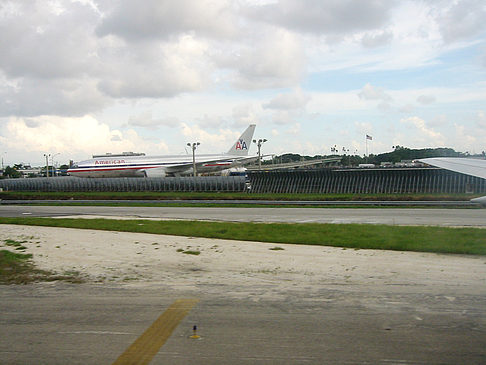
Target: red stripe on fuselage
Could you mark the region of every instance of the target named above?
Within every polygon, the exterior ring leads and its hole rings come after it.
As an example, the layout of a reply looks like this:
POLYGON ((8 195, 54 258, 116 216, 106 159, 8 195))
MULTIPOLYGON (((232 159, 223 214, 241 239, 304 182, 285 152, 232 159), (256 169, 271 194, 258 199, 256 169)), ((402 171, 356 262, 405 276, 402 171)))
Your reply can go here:
POLYGON ((219 164, 215 163, 217 164, 204 164, 203 167, 210 167, 225 166, 231 165, 231 163, 223 163, 219 164))
POLYGON ((128 167, 110 168, 96 167, 92 168, 78 169, 68 169, 68 172, 87 172, 106 171, 110 171, 131 170, 135 170, 146 169, 157 168, 161 166, 142 166, 140 167, 128 167))

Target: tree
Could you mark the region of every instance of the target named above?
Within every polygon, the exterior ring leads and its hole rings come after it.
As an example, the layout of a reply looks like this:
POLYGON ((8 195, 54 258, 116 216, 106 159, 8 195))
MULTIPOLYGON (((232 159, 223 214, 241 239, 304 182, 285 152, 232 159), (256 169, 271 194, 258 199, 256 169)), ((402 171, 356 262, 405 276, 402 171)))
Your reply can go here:
POLYGON ((21 177, 21 173, 17 171, 14 167, 8 166, 4 168, 3 175, 4 177, 15 178, 19 178, 21 177))

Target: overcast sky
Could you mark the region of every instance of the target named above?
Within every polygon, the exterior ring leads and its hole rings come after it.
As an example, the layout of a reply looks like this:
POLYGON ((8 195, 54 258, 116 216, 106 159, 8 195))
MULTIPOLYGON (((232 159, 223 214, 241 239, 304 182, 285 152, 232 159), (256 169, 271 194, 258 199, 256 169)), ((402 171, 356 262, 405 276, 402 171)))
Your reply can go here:
POLYGON ((43 164, 43 153, 50 153, 58 163, 90 158, 93 153, 132 151, 153 154, 182 154, 187 142, 200 141, 200 153, 219 153, 227 150, 249 123, 257 123, 255 137, 268 139, 262 153, 329 154, 332 146, 364 155, 366 133, 374 138, 368 144, 369 152, 382 153, 397 145, 413 148, 451 147, 464 152, 477 153, 486 150, 486 2, 482 0, 266 0, 144 0, 14 1, 0 0, 0 153, 5 163, 43 164))

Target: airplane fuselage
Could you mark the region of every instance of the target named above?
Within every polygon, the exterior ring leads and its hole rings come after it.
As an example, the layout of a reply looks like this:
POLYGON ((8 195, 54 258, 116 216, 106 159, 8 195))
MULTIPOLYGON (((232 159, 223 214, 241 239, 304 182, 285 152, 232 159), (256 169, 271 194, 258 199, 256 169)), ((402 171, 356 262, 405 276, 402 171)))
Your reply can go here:
MULTIPOLYGON (((192 156, 173 155, 175 156, 161 156, 111 157, 94 158, 80 162, 72 166, 68 171, 69 175, 80 177, 141 177, 155 175, 160 176, 187 175, 193 173, 193 161, 192 156)), ((238 160, 237 156, 225 155, 196 155, 197 172, 202 173, 211 172, 232 167, 236 160, 238 160)))

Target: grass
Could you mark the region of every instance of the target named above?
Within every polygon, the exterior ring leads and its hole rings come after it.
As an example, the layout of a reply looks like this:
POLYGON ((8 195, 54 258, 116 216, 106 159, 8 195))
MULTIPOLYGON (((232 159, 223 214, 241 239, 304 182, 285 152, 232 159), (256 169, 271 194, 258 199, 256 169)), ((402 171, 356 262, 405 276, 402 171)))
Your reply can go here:
POLYGON ((0 250, 0 284, 26 284, 41 281, 52 281, 61 280, 73 283, 80 283, 84 281, 82 279, 78 273, 66 273, 63 275, 58 275, 48 271, 37 269, 31 261, 32 254, 17 253, 6 250, 0 250))
POLYGON ((16 250, 23 251, 27 249, 28 248, 24 246, 21 244, 28 242, 26 241, 18 241, 10 239, 5 239, 4 242, 6 246, 10 246, 15 247, 16 250))
POLYGON ((192 255, 200 255, 200 251, 188 250, 184 250, 186 251, 182 251, 182 253, 192 255))
POLYGON ((42 200, 48 199, 59 200, 152 200, 204 200, 208 199, 225 200, 268 200, 307 201, 311 200, 324 201, 364 201, 383 200, 387 201, 391 200, 408 201, 441 200, 466 201, 480 195, 464 194, 275 194, 271 193, 263 194, 249 194, 242 192, 27 192, 9 191, 7 192, 0 192, 0 199, 11 200, 15 199, 42 200))
POLYGON ((28 248, 22 245, 28 242, 27 240, 19 241, 11 239, 4 239, 3 242, 5 246, 14 248, 17 251, 22 251, 22 253, 9 251, 10 250, 0 250, 0 284, 25 284, 40 281, 50 281, 61 280, 75 283, 79 283, 84 281, 78 272, 67 272, 62 275, 59 275, 55 273, 35 268, 31 260, 34 255, 27 253, 23 253, 28 248))
POLYGON ((24 218, 0 218, 0 224, 12 224, 63 227, 102 230, 187 236, 278 243, 285 243, 330 246, 360 249, 377 249, 407 251, 463 254, 486 255, 486 230, 477 228, 463 228, 408 226, 373 225, 357 224, 331 224, 239 223, 187 221, 115 220, 103 219, 61 219, 26 217, 24 218))

